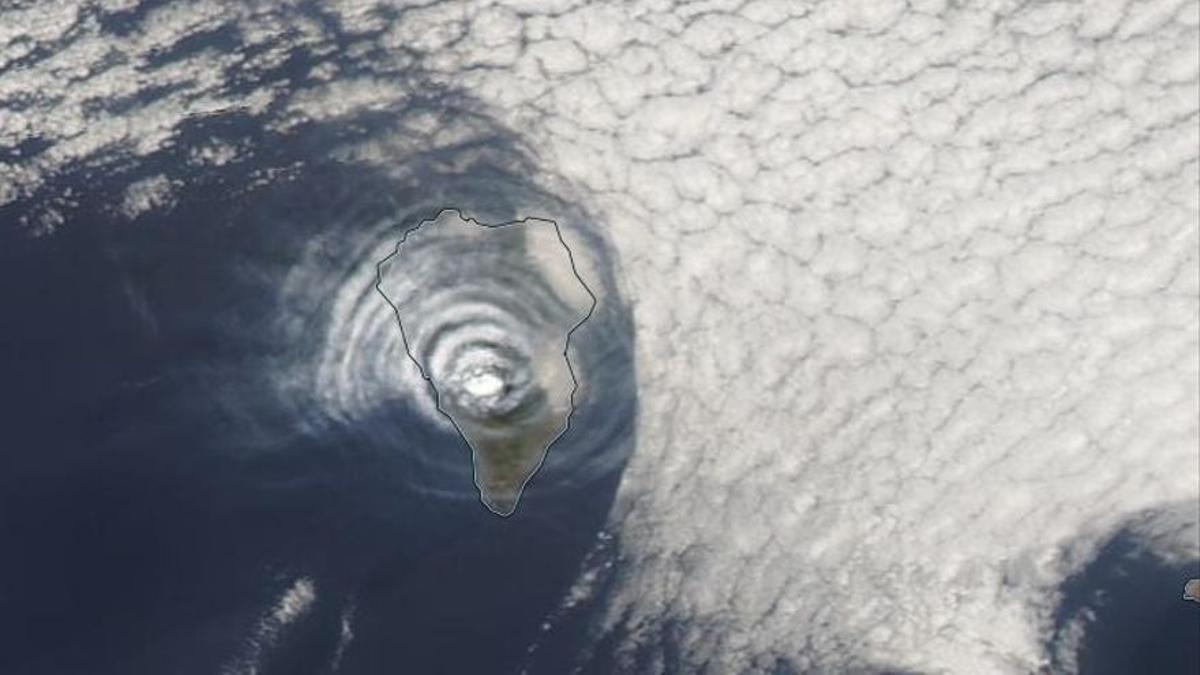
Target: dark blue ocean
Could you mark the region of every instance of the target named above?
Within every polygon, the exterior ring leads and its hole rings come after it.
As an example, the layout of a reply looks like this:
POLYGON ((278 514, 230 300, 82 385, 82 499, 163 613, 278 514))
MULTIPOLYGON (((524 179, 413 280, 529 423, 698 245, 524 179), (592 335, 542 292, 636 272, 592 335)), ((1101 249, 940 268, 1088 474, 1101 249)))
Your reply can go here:
MULTIPOLYGON (((480 503, 463 438, 431 423, 373 378, 340 382, 359 404, 340 409, 318 372, 322 354, 338 348, 366 370, 381 362, 374 343, 329 344, 350 333, 337 324, 388 310, 381 297, 351 280, 379 262, 369 253, 444 206, 495 217, 567 217, 601 272, 596 287, 612 289, 611 262, 596 223, 531 185, 532 163, 502 130, 481 124, 472 148, 439 148, 420 139, 393 160, 406 168, 403 179, 334 156, 344 144, 395 131, 396 120, 431 110, 451 125, 475 119, 466 102, 430 86, 406 106, 332 126, 310 125, 279 133, 238 112, 194 120, 160 153, 115 161, 99 171, 85 162, 49 180, 39 193, 0 208, 1 407, 4 431, 0 461, 0 674, 87 675, 261 673, 463 673, 562 672, 581 633, 560 617, 552 631, 543 630, 597 542, 629 451, 636 408, 629 311, 612 291, 574 343, 591 384, 572 417, 572 430, 557 442, 511 518, 497 517, 480 503), (131 218, 116 209, 121 185, 163 173, 176 182, 174 203, 131 218), (62 193, 74 196, 53 236, 32 237, 18 225, 62 193), (216 138, 251 151, 219 167, 191 168, 188 152, 216 138), (272 624, 269 618, 298 580, 313 592, 299 617, 272 624), (349 296, 356 309, 348 315, 332 311, 349 296), (263 178, 279 167, 291 167, 283 178, 263 178)), ((303 72, 302 55, 287 67, 303 72)))

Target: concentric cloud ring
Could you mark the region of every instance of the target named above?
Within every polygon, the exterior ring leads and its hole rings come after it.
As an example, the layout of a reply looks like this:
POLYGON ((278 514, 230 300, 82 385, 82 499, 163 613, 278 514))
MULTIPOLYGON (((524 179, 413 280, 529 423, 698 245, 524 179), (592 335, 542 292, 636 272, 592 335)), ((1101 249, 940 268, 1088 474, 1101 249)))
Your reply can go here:
POLYGON ((577 383, 568 354, 571 334, 591 316, 597 300, 578 273, 555 222, 536 218, 488 226, 450 209, 406 232, 391 255, 380 262, 376 288, 394 310, 409 355, 433 390, 438 412, 447 417, 471 447, 477 484, 484 504, 500 515, 511 515, 527 481, 541 464, 550 445, 568 429, 577 383))
MULTIPOLYGON (((482 437, 504 439, 514 426, 563 419, 573 410, 568 431, 556 426, 546 443, 563 433, 537 470, 531 489, 522 493, 522 502, 537 499, 547 517, 564 495, 585 495, 616 478, 632 447, 636 395, 629 313, 619 299, 614 262, 594 221, 575 206, 532 189, 521 180, 498 179, 496 172, 478 168, 455 177, 422 177, 418 184, 441 186, 437 194, 421 194, 404 188, 404 177, 386 176, 378 190, 359 184, 344 196, 327 192, 319 205, 302 184, 268 200, 273 204, 286 204, 285 213, 254 213, 255 219, 293 219, 298 196, 306 220, 321 222, 320 230, 307 235, 301 254, 281 273, 276 316, 272 317, 270 343, 296 346, 280 353, 271 380, 277 386, 277 399, 293 410, 288 416, 301 435, 377 457, 405 497, 479 504, 481 481, 462 433, 439 407, 438 396, 416 363, 428 364, 431 377, 448 378, 443 410, 461 412, 465 419, 503 421, 493 429, 482 424, 475 430, 482 437), (444 317, 436 322, 413 322, 411 337, 417 349, 410 355, 394 311, 376 289, 379 262, 394 252, 405 231, 435 217, 443 208, 436 205, 456 202, 481 223, 509 223, 528 213, 555 214, 555 221, 536 221, 547 233, 557 233, 555 259, 574 263, 555 272, 536 256, 523 265, 467 258, 452 246, 427 247, 424 263, 434 276, 488 268, 490 282, 457 286, 452 292, 434 285, 422 298, 422 315, 444 317), (573 308, 572 326, 582 319, 594 297, 593 316, 571 336, 569 369, 564 382, 577 378, 573 405, 548 396, 546 360, 564 363, 563 340, 534 340, 573 308), (563 280, 554 275, 576 268, 570 279, 583 291, 563 300, 563 280)), ((490 505, 498 513, 510 513, 516 494, 490 505)))

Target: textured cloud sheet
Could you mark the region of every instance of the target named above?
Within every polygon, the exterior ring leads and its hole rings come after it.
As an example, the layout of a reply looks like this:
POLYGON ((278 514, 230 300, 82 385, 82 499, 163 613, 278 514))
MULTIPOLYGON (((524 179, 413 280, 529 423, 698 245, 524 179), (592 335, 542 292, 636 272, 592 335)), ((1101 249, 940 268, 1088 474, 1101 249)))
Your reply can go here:
MULTIPOLYGON (((32 3, 3 13, 0 42, 0 201, 41 204, 20 226, 44 235, 60 226, 73 196, 45 190, 57 173, 120 146, 124 162, 169 145, 179 124, 218 109, 270 116, 277 127, 378 109, 410 93, 408 82, 324 65, 292 87, 246 85, 282 66, 279 41, 327 54, 329 26, 362 39, 361 59, 402 67, 418 62, 426 78, 467 90, 521 137, 540 162, 536 181, 599 215, 621 262, 618 277, 634 311, 640 406, 636 449, 627 467, 602 554, 586 565, 562 615, 591 595, 594 612, 578 665, 650 672, 896 671, 1010 673, 1074 667, 1085 621, 1064 614, 1072 587, 1114 540, 1127 536, 1171 569, 1194 569, 1199 554, 1200 264, 1200 5, 1190 0, 1026 3, 1011 1, 529 1, 505 2, 330 2, 319 21, 277 3, 177 3, 144 10, 135 3, 32 3), (188 49, 187 37, 223 33, 262 50, 188 49), (150 102, 117 116, 92 103, 150 96, 150 102), (101 35, 106 24, 133 15, 137 28, 120 41, 101 35)), ((131 218, 172 203, 176 177, 167 168, 127 187, 116 202, 131 218)), ((195 165, 222 165, 244 150, 219 144, 191 153, 195 165)))
POLYGON ((614 519, 624 549, 603 631, 646 669, 724 672, 892 667, 937 672, 1030 672, 1047 664, 1047 629, 1062 580, 1085 564, 1065 551, 1103 541, 1139 512, 1192 504, 1172 544, 1197 558, 1196 502, 1200 492, 1197 428, 1198 155, 1197 4, 1193 2, 981 3, 975 2, 570 3, 542 16, 536 2, 473 17, 464 59, 509 53, 508 62, 464 77, 531 136, 556 168, 608 216, 636 311, 642 403, 639 441, 614 519), (508 30, 510 53, 488 42, 508 30))

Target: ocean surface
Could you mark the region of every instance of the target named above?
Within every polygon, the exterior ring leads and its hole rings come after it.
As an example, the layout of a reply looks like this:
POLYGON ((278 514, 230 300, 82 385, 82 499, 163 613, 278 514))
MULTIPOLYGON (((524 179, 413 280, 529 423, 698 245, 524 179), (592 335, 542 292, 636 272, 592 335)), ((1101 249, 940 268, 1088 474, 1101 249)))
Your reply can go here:
MULTIPOLYGON (((577 209, 563 208, 528 182, 528 160, 510 140, 431 85, 415 101, 326 126, 311 123, 281 132, 237 111, 185 121, 172 144, 148 156, 129 157, 114 149, 105 169, 81 163, 49 179, 40 194, 72 196, 58 233, 33 239, 13 226, 41 208, 36 196, 1 207, 0 275, 5 319, 0 351, 5 435, 0 461, 0 596, 6 609, 0 621, 0 672, 15 674, 505 672, 560 672, 542 623, 556 610, 601 531, 632 439, 637 406, 628 311, 615 291, 602 232, 577 209), (488 219, 551 215, 573 231, 603 299, 594 319, 574 339, 583 388, 570 432, 558 441, 512 517, 501 518, 484 508, 474 485, 469 450, 455 430, 423 413, 428 389, 413 384, 392 310, 374 290, 376 266, 405 230, 448 206, 488 219), (460 147, 398 133, 400 122, 431 111, 473 134, 474 147, 460 147), (165 174, 171 175, 171 200, 130 218, 118 186, 165 174), (346 149, 398 137, 410 146, 387 149, 394 173, 337 156, 346 149), (189 162, 197 147, 239 147, 238 157, 219 164, 189 162)), ((299 56, 269 76, 274 82, 304 75, 299 56)), ((223 44, 214 35, 174 48, 199 50, 223 44)), ((145 101, 107 102, 115 117, 145 101)), ((249 82, 245 96, 266 82, 249 82)))

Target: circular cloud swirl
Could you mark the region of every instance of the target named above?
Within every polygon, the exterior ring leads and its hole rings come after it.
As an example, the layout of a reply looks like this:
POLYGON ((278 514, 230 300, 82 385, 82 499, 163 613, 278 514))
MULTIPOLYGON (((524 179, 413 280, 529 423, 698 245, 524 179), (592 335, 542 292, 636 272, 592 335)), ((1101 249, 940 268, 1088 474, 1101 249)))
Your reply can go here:
MULTIPOLYGON (((637 400, 633 375, 632 326, 617 290, 614 261, 596 223, 578 208, 530 187, 519 168, 507 166, 515 154, 496 143, 486 151, 502 150, 500 170, 491 156, 473 157, 454 174, 384 175, 377 185, 364 185, 365 178, 328 180, 318 192, 307 180, 263 201, 283 210, 250 214, 257 220, 320 222, 320 228, 305 235, 302 252, 279 273, 278 310, 271 318, 269 342, 297 346, 281 353, 274 366, 275 398, 291 406, 301 433, 326 445, 332 437, 346 437, 336 443, 377 454, 407 495, 479 503, 481 474, 449 415, 471 423, 479 444, 536 438, 555 445, 542 462, 524 500, 549 498, 542 511, 564 494, 578 494, 599 480, 612 480, 630 453, 637 400), (442 212, 447 204, 457 204, 480 223, 518 222, 529 214, 554 214, 555 221, 529 219, 558 250, 509 242, 507 252, 478 255, 464 250, 465 239, 419 243, 418 277, 432 281, 407 329, 411 358, 394 310, 376 288, 379 262, 393 254, 406 231, 442 212), (570 335, 570 370, 564 355, 566 333, 583 319, 594 301, 592 316, 570 335), (571 413, 570 430, 563 433, 566 414, 571 413)), ((509 513, 516 494, 489 505, 498 513, 509 513)), ((404 155, 405 150, 381 149, 378 139, 371 152, 404 155)))
POLYGON ((409 354, 434 391, 438 411, 448 417, 473 450, 475 478, 485 504, 499 515, 511 514, 526 482, 541 463, 550 445, 568 429, 577 382, 567 353, 571 335, 591 315, 597 300, 580 278, 555 222, 535 218, 489 226, 463 217, 459 212, 447 210, 406 233, 392 254, 380 262, 377 288, 394 310, 409 354))

